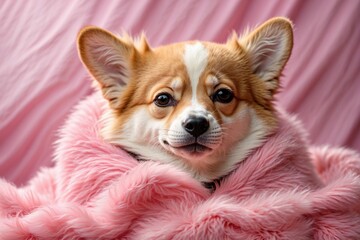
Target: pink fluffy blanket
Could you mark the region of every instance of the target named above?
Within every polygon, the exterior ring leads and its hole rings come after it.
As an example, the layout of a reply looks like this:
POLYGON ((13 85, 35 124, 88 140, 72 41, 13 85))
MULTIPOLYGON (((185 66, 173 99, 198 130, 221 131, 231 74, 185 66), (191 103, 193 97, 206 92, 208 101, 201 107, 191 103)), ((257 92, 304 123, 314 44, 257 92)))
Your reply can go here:
POLYGON ((79 104, 61 131, 55 154, 56 167, 44 169, 25 187, 17 188, 4 180, 0 180, 0 239, 91 239, 95 238, 108 239, 121 238, 134 239, 360 239, 360 157, 353 151, 326 147, 320 148, 311 148, 307 145, 303 130, 297 120, 283 112, 280 113, 280 126, 277 132, 268 138, 263 146, 254 150, 238 168, 221 182, 212 193, 186 173, 167 165, 154 162, 138 162, 126 152, 103 141, 99 135, 100 122, 99 118, 106 105, 99 94, 94 94, 79 104))

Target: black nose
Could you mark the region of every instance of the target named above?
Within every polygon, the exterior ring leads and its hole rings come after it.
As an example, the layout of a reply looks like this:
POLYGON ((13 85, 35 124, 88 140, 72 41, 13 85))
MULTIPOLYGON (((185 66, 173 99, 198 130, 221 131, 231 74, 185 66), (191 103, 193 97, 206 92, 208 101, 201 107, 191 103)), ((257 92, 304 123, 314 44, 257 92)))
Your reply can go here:
POLYGON ((209 121, 204 117, 190 117, 182 124, 185 130, 189 133, 195 137, 197 137, 204 133, 208 130, 209 126, 209 121))

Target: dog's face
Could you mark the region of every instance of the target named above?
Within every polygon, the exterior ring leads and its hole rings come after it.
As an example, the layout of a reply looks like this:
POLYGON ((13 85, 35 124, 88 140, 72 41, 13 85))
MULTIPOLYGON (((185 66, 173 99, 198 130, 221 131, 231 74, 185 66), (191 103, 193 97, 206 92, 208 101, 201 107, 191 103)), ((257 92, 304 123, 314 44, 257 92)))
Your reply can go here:
POLYGON ((290 55, 292 44, 292 24, 284 18, 276 18, 268 21, 253 31, 240 38, 233 34, 226 44, 219 44, 199 41, 178 43, 151 49, 143 35, 140 40, 134 42, 130 37, 119 38, 107 31, 94 27, 87 27, 79 33, 78 46, 80 57, 90 73, 98 82, 104 96, 109 102, 111 110, 104 117, 102 134, 107 141, 121 146, 145 159, 170 162, 189 171, 200 181, 210 181, 226 174, 233 170, 237 163, 245 159, 250 150, 260 146, 266 136, 273 132, 277 125, 276 114, 272 105, 273 96, 279 85, 279 76, 290 55))

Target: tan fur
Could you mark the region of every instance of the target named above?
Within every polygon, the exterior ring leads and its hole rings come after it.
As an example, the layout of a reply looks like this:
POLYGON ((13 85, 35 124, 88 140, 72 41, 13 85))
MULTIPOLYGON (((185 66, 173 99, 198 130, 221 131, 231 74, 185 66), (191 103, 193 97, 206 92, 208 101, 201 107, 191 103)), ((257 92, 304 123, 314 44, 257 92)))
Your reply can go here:
MULTIPOLYGON (((152 49, 143 34, 138 42, 128 36, 118 37, 107 31, 96 27, 88 27, 80 32, 78 38, 78 46, 80 58, 90 73, 99 84, 105 98, 109 100, 112 111, 111 130, 114 134, 121 134, 133 114, 141 109, 146 109, 150 116, 157 121, 161 120, 165 130, 191 103, 191 98, 193 94, 189 77, 187 73, 183 58, 185 46, 194 42, 177 43, 152 49), (154 100, 157 94, 166 92, 173 96, 176 101, 176 106, 162 108, 155 105, 154 100)), ((274 18, 263 24, 255 30, 239 38, 235 32, 225 44, 201 42, 208 52, 207 66, 200 76, 197 90, 198 101, 216 120, 221 126, 225 118, 229 119, 245 109, 252 109, 264 124, 267 134, 275 130, 277 125, 276 114, 272 104, 273 98, 279 87, 279 77, 290 55, 292 46, 292 24, 285 18, 274 18), (220 88, 230 89, 236 97, 229 103, 213 102, 210 96, 220 88), (283 51, 283 55, 271 55, 268 60, 264 60, 276 47, 283 51), (279 39, 283 39, 280 45, 276 43, 279 39), (272 59, 276 59, 276 63, 271 63, 272 59)), ((211 160, 212 164, 205 167, 208 171, 218 168, 223 162, 211 160)), ((213 156, 219 157, 228 148, 224 148, 213 156)), ((198 164, 202 166, 207 164, 206 161, 198 164)))

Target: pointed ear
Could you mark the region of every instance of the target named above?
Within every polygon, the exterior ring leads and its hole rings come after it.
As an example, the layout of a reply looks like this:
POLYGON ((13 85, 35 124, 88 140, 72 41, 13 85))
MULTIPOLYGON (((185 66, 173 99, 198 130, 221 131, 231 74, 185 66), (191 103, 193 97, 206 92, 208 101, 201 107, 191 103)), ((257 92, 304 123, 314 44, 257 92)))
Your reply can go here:
POLYGON ((250 58, 252 72, 265 82, 266 87, 270 92, 274 92, 279 87, 279 81, 278 79, 284 67, 290 56, 293 44, 293 37, 292 24, 288 19, 279 17, 278 18, 274 18, 267 21, 253 31, 240 38, 240 43, 247 53, 250 58))
POLYGON ((127 41, 123 41, 108 31, 95 27, 86 27, 78 34, 78 51, 81 60, 89 72, 97 82, 98 82, 104 96, 109 101, 111 108, 117 108, 119 104, 119 95, 124 85, 126 85, 129 80, 131 68, 131 60, 134 56, 136 50, 133 44, 127 41))

